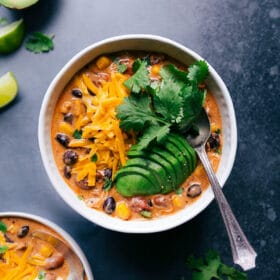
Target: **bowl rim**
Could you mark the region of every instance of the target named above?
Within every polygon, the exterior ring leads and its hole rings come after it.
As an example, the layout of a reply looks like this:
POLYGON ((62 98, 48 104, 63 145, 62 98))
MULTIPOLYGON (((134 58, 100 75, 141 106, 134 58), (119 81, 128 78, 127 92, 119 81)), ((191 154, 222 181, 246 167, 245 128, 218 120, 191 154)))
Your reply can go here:
MULTIPOLYGON (((205 60, 199 54, 179 43, 173 40, 161 36, 149 34, 128 34, 108 38, 92 44, 83 49, 73 56, 62 68, 53 79, 48 88, 42 102, 39 118, 38 129, 38 138, 40 151, 44 167, 54 188, 66 203, 78 213, 90 221, 107 229, 127 233, 153 233, 168 230, 178 226, 192 219, 200 213, 213 201, 214 197, 212 189, 208 188, 203 194, 208 197, 196 206, 198 207, 189 213, 188 218, 180 217, 173 219, 171 224, 166 222, 167 218, 184 210, 178 211, 174 214, 155 219, 138 222, 133 221, 125 221, 112 217, 94 209, 86 209, 82 204, 74 203, 71 197, 67 196, 63 187, 59 187, 52 173, 53 171, 50 165, 46 148, 43 143, 45 142, 45 132, 46 114, 51 96, 55 87, 71 67, 75 67, 76 63, 87 54, 95 49, 118 41, 146 39, 165 44, 182 51, 187 55, 196 60, 205 60), (147 226, 146 223, 153 224, 153 226, 147 226), (97 214, 93 211, 100 212, 97 214)), ((229 176, 233 166, 237 149, 237 129, 235 113, 231 97, 227 88, 222 79, 212 66, 207 62, 210 74, 220 88, 224 99, 228 109, 228 114, 230 118, 231 132, 229 155, 227 159, 227 168, 219 181, 221 186, 224 185, 229 176)), ((66 184, 62 178, 60 184, 66 184)), ((84 66, 94 59, 94 57, 84 65, 84 66)), ((74 70, 77 72, 84 67, 74 70)), ((73 76, 67 79, 68 83, 73 76)), ((69 190, 71 188, 67 186, 69 190)), ((197 204, 197 202, 192 203, 197 204)))
POLYGON ((11 218, 21 218, 28 219, 35 222, 40 223, 47 227, 48 227, 53 230, 59 235, 66 240, 80 259, 84 267, 85 272, 88 280, 94 280, 90 265, 87 259, 82 250, 78 244, 69 233, 68 233, 59 226, 53 222, 47 219, 40 216, 28 213, 22 212, 15 212, 11 211, 13 212, 0 212, 0 218, 8 217, 11 218))

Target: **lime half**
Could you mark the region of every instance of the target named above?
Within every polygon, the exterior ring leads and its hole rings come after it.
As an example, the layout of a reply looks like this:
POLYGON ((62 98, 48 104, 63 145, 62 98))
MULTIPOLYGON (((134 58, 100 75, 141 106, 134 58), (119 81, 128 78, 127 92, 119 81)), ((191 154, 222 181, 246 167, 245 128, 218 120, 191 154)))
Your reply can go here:
POLYGON ((8 53, 13 51, 18 48, 21 44, 23 40, 24 36, 24 25, 23 18, 19 20, 11 23, 1 28, 0 29, 0 53, 8 53))
POLYGON ((13 73, 11 72, 7 72, 6 74, 0 77, 0 108, 4 107, 12 101, 13 101, 17 94, 18 90, 18 84, 16 79, 13 73))

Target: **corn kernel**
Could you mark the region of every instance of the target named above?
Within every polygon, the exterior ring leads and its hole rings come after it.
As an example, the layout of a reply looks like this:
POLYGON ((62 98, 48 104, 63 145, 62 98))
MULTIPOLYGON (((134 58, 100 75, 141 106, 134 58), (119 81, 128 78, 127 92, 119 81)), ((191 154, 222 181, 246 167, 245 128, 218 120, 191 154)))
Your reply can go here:
POLYGON ((60 112, 64 114, 68 113, 71 109, 72 105, 70 101, 65 101, 61 106, 60 108, 60 112))
POLYGON ((174 195, 172 198, 173 205, 177 208, 183 208, 185 205, 185 201, 182 195, 174 195))
POLYGON ((159 74, 161 67, 160 65, 153 65, 151 69, 152 74, 156 75, 159 74))
POLYGON ((111 60, 107 57, 106 56, 102 56, 97 60, 96 64, 99 69, 102 70, 109 66, 111 64, 111 60))
POLYGON ((49 257, 53 254, 53 249, 49 246, 45 245, 41 247, 40 250, 40 254, 44 257, 48 258, 49 257))
POLYGON ((120 218, 124 220, 128 220, 131 216, 131 211, 125 202, 119 202, 118 204, 117 202, 116 211, 116 215, 120 218))

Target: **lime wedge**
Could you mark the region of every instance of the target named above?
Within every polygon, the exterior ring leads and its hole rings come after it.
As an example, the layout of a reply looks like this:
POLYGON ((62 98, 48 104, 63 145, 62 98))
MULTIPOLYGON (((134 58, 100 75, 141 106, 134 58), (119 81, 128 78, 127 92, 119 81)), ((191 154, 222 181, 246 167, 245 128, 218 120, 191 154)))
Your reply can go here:
POLYGON ((23 18, 19 20, 11 23, 1 28, 0 29, 0 53, 8 53, 13 51, 18 48, 21 44, 23 40, 24 36, 24 25, 23 18))
POLYGON ((18 90, 18 84, 16 79, 13 73, 11 72, 7 72, 7 73, 0 77, 0 108, 4 107, 12 101, 13 101, 17 94, 18 90))

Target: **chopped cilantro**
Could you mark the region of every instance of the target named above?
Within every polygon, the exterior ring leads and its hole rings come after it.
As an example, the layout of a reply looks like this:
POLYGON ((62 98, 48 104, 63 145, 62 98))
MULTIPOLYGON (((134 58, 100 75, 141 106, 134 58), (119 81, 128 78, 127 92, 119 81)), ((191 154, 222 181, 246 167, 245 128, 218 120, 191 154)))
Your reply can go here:
POLYGON ((97 162, 98 158, 97 154, 93 154, 91 158, 92 163, 93 162, 97 162))
POLYGON ((152 217, 152 213, 150 211, 144 210, 139 213, 145 218, 151 218, 152 217))
POLYGON ((119 73, 123 73, 127 70, 127 66, 125 64, 117 62, 114 63, 117 65, 117 69, 119 73))
POLYGON ((132 130, 140 132, 138 142, 133 149, 141 150, 146 148, 152 141, 163 142, 170 130, 180 131, 179 132, 188 130, 201 112, 206 92, 199 89, 197 84, 205 78, 208 71, 208 66, 204 61, 200 61, 195 64, 190 66, 188 73, 180 70, 171 64, 165 66, 160 70, 161 81, 155 84, 149 82, 149 77, 147 67, 147 63, 142 60, 138 59, 134 62, 133 67, 135 74, 123 84, 132 91, 129 97, 125 98, 124 102, 117 107, 117 116, 120 120, 120 127, 126 131, 132 130))
POLYGON ((179 195, 183 193, 183 189, 180 187, 176 189, 175 192, 175 193, 179 195))
POLYGON ((112 185, 112 180, 106 177, 105 178, 103 188, 103 190, 108 191, 111 189, 113 184, 112 185))
POLYGON ((1 254, 5 253, 8 249, 8 246, 4 245, 0 245, 0 254, 1 254))
POLYGON ((219 148, 215 150, 216 153, 220 155, 222 154, 222 152, 220 148, 219 148))
POLYGON ((130 90, 135 93, 139 93, 143 90, 149 85, 150 81, 149 76, 149 72, 147 68, 147 62, 145 61, 141 61, 140 59, 136 59, 132 66, 134 73, 135 71, 134 75, 124 82, 124 85, 130 90))
POLYGON ((6 224, 1 221, 0 222, 0 231, 4 233, 7 231, 7 227, 6 224))
POLYGON ((76 129, 73 133, 73 137, 76 139, 81 139, 82 137, 82 130, 78 130, 76 129))
POLYGON ((219 128, 215 130, 215 133, 219 135, 221 134, 221 129, 219 128))
POLYGON ((230 280, 246 280, 247 276, 245 273, 241 272, 236 269, 232 267, 227 266, 223 264, 220 257, 217 252, 213 251, 214 250, 210 250, 205 254, 204 258, 196 258, 193 256, 189 256, 187 259, 187 266, 193 270, 192 276, 192 280, 207 280, 216 279, 221 280, 225 279, 230 280))
POLYGON ((45 280, 46 278, 46 272, 44 271, 40 271, 38 275, 38 279, 41 280, 45 280))
POLYGON ((39 32, 34 32, 28 39, 25 46, 28 51, 36 53, 49 52, 49 51, 54 49, 54 46, 53 41, 54 35, 49 36, 43 33, 39 32))

